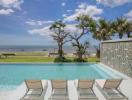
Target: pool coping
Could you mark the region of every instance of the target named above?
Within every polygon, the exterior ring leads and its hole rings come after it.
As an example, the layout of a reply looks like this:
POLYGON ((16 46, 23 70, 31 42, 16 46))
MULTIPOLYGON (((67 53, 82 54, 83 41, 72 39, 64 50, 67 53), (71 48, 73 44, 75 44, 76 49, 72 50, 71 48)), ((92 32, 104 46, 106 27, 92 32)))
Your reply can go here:
POLYGON ((123 73, 122 73, 117 70, 113 69, 102 63, 99 63, 100 65, 114 72, 118 74, 125 79, 129 79, 132 80, 132 78, 123 73))
POLYGON ((72 63, 66 62, 68 63, 64 62, 34 62, 36 63, 32 62, 0 62, 0 64, 96 64, 101 62, 70 62, 72 63))

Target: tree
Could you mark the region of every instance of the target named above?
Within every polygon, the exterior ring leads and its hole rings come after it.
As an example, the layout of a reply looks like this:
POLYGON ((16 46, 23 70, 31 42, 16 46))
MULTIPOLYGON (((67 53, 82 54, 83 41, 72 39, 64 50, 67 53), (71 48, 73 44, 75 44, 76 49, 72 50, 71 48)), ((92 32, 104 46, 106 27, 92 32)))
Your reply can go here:
POLYGON ((100 58, 100 45, 96 46, 93 47, 96 49, 96 57, 99 58, 100 58))
POLYGON ((65 32, 64 28, 67 26, 61 21, 56 21, 58 22, 54 22, 50 27, 50 30, 54 33, 51 35, 53 38, 57 43, 58 47, 58 51, 59 57, 60 59, 64 59, 63 50, 63 46, 67 41, 68 43, 67 37, 69 33, 65 32))
MULTIPOLYGON (((106 19, 100 19, 96 25, 96 29, 93 33, 93 38, 94 38, 100 41, 103 40, 103 41, 106 40, 110 40, 111 38, 112 33, 113 31, 111 27, 111 23, 110 22, 105 20, 106 19)), ((96 49, 96 55, 99 59, 100 55, 100 45, 95 47, 96 49)))
POLYGON ((132 27, 132 22, 130 21, 129 23, 127 20, 126 24, 125 29, 128 39, 129 38, 131 37, 132 27))
POLYGON ((102 40, 109 40, 112 38, 110 37, 112 34, 111 23, 107 21, 104 19, 100 19, 96 26, 96 31, 93 32, 93 37, 96 39, 101 41, 102 40))
POLYGON ((84 61, 83 57, 83 53, 84 55, 86 53, 86 49, 87 49, 89 45, 88 41, 84 41, 84 43, 81 42, 82 37, 86 34, 90 33, 90 32, 94 31, 95 26, 94 28, 95 24, 96 25, 94 20, 90 17, 86 15, 82 15, 78 17, 76 18, 78 19, 76 19, 79 24, 75 26, 81 31, 79 33, 79 31, 74 34, 70 34, 70 36, 72 43, 73 47, 77 48, 76 49, 77 57, 78 55, 77 61, 84 61))
POLYGON ((115 31, 112 31, 119 34, 119 38, 122 39, 123 36, 126 32, 126 28, 125 30, 127 21, 125 18, 121 17, 119 18, 117 18, 116 21, 115 20, 112 24, 112 29, 115 31))

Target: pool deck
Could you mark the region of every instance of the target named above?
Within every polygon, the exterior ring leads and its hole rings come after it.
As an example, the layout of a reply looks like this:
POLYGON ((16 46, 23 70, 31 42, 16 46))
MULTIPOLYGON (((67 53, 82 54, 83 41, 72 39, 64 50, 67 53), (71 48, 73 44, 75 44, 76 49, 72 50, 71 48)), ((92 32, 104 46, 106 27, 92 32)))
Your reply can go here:
MULTIPOLYGON (((0 100, 20 100, 21 96, 22 98, 23 96, 24 95, 26 90, 26 86, 25 83, 22 83, 16 90, 10 91, 0 91, 0 100)), ((119 87, 123 94, 124 93, 129 99, 127 100, 132 100, 132 94, 131 96, 132 92, 132 79, 125 79, 127 80, 123 80, 119 87)), ((77 94, 75 82, 77 81, 72 80, 68 80, 68 88, 69 96, 70 100, 77 100, 77 96, 78 98, 77 94)), ((101 85, 103 85, 105 81, 106 80, 98 79, 97 79, 94 85, 93 89, 95 93, 99 99, 100 100, 106 100, 102 94, 97 87, 97 83, 101 85)), ((49 96, 50 98, 51 92, 51 84, 49 80, 48 82, 48 86, 45 96, 44 100, 48 100, 49 96)), ((42 82, 43 84, 43 79, 42 82)))
MULTIPOLYGON (((0 89, 0 100, 20 100, 21 97, 23 97, 26 91, 26 86, 24 82, 21 85, 16 88, 16 90, 8 91, 1 91, 0 89)), ((120 75, 124 79, 121 84, 120 87, 119 87, 123 94, 125 94, 128 98, 128 100, 132 100, 132 78, 129 77, 117 71, 112 69, 112 68, 107 67, 107 66, 100 63, 102 66, 108 68, 110 70, 114 71, 120 75)), ((75 80, 68 80, 68 91, 70 100, 77 100, 77 98, 78 98, 75 84, 75 80)), ((100 100, 106 100, 102 94, 99 90, 97 86, 97 84, 102 85, 104 84, 105 80, 103 79, 98 79, 94 80, 96 81, 93 87, 93 89, 95 93, 99 99, 100 100)), ((48 100, 49 96, 50 98, 51 92, 51 84, 49 80, 48 81, 48 86, 45 96, 44 100, 48 100)), ((43 84, 43 79, 42 82, 43 84)))

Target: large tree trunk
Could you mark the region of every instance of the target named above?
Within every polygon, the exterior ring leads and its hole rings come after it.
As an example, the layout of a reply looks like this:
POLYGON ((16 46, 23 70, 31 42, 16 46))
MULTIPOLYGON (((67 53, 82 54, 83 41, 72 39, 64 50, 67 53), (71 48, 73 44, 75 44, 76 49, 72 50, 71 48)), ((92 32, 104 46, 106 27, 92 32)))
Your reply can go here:
POLYGON ((122 33, 119 33, 119 38, 122 39, 123 35, 122 33))
POLYGON ((130 38, 130 32, 128 32, 127 35, 128 38, 130 38))
POLYGON ((59 58, 63 58, 63 53, 62 44, 60 44, 59 47, 58 51, 59 57, 59 58))
POLYGON ((77 53, 78 57, 78 61, 82 62, 83 60, 83 55, 81 51, 80 44, 78 46, 78 52, 77 53))
POLYGON ((78 52, 78 59, 82 60, 83 59, 82 54, 81 52, 78 52))
POLYGON ((97 58, 100 58, 100 49, 97 49, 96 54, 97 58))
POLYGON ((77 51, 78 59, 82 60, 82 55, 80 45, 79 41, 78 40, 76 41, 78 46, 77 45, 78 49, 78 53, 77 51))

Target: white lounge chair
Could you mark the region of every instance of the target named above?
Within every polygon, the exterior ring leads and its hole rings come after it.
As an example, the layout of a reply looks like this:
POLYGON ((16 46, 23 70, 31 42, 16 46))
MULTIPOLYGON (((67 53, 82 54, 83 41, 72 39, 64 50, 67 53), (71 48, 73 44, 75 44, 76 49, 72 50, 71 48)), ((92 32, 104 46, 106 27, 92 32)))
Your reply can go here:
POLYGON ((69 100, 68 93, 67 81, 65 80, 51 80, 52 89, 51 98, 50 96, 49 100, 69 100))
POLYGON ((78 84, 77 88, 78 94, 78 100, 98 100, 98 99, 93 90, 93 88, 94 80, 78 80, 78 84))
POLYGON ((122 81, 121 79, 110 79, 106 80, 104 85, 102 88, 101 85, 97 84, 97 86, 107 100, 128 100, 128 98, 118 89, 120 84, 122 81))
POLYGON ((27 88, 27 92, 25 94, 21 99, 22 100, 44 100, 44 96, 46 92, 47 86, 47 81, 43 81, 43 86, 41 80, 25 80, 25 81, 27 88), (43 87, 44 85, 44 89, 43 87))

